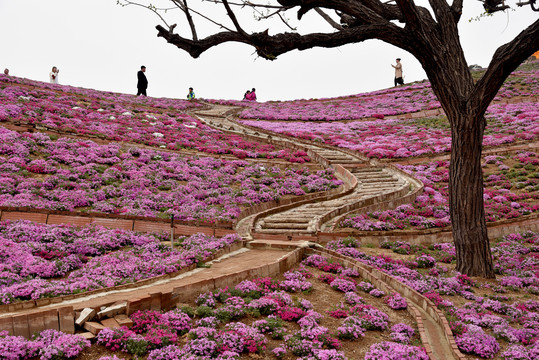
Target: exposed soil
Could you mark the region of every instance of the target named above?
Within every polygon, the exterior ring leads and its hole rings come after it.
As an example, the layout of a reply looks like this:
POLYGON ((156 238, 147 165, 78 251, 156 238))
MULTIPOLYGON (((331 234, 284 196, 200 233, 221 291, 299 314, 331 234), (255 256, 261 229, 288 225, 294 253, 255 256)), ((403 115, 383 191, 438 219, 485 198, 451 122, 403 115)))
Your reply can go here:
MULTIPOLYGON (((344 298, 344 293, 334 290, 327 284, 317 279, 320 274, 329 274, 309 267, 313 277, 308 280, 313 284, 313 290, 309 293, 299 293, 291 294, 294 299, 305 299, 311 302, 315 310, 324 316, 320 325, 328 328, 333 335, 344 319, 336 319, 329 316, 327 312, 335 309, 336 304, 340 303, 344 298)), ((390 340, 390 329, 383 331, 367 331, 364 338, 356 341, 342 340, 340 350, 344 352, 348 359, 363 359, 370 346, 376 343, 390 340)), ((412 327, 417 331, 415 321, 406 310, 393 310, 387 306, 382 298, 376 298, 366 293, 358 291, 359 295, 369 304, 388 314, 390 318, 390 327, 398 323, 404 323, 412 327)), ((97 360, 101 357, 115 355, 124 359, 136 359, 132 355, 119 352, 112 352, 100 345, 94 344, 90 349, 86 349, 76 360, 97 360)), ((268 336, 267 350, 262 354, 243 354, 241 359, 276 359, 271 350, 283 344, 283 340, 273 340, 268 336)), ((289 334, 299 330, 299 325, 294 322, 284 322, 289 334)), ((242 323, 249 324, 264 317, 256 318, 249 316, 242 319, 242 323)), ((288 353, 284 360, 297 360, 297 356, 288 353)), ((181 338, 180 345, 185 343, 187 335, 181 338)), ((419 340, 417 335, 414 339, 414 344, 419 345, 419 340)), ((281 280, 285 279, 282 275, 273 279, 281 280)), ((185 305, 196 307, 194 302, 185 305)), ((358 282, 363 280, 357 278, 358 282)))

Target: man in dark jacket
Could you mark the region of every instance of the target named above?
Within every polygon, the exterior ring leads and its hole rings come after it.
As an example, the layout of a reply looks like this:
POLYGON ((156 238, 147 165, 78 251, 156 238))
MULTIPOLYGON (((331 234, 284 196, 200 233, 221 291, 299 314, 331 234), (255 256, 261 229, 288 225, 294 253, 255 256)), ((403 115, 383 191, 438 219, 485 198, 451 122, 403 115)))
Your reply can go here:
POLYGON ((146 96, 146 90, 148 86, 148 82, 146 77, 145 74, 146 68, 145 66, 141 66, 141 70, 139 71, 137 75, 138 79, 137 86, 138 91, 137 92, 137 96, 142 95, 146 96))

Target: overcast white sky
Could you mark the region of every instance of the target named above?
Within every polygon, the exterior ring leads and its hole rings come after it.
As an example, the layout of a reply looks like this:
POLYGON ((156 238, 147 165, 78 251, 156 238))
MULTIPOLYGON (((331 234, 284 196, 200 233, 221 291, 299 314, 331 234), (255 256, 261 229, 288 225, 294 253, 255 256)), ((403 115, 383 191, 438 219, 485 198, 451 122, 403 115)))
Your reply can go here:
MULTIPOLYGON (((157 17, 145 9, 133 6, 123 7, 117 5, 115 0, 0 0, 0 69, 9 68, 12 75, 48 82, 48 75, 53 64, 60 69, 59 83, 89 88, 136 94, 136 73, 142 64, 148 67, 146 74, 149 81, 148 96, 185 98, 189 86, 193 86, 198 97, 225 99, 241 99, 246 89, 256 87, 259 101, 341 96, 386 88, 393 85, 394 70, 390 67, 396 57, 402 58, 405 82, 425 79, 426 75, 417 60, 404 51, 378 41, 369 41, 333 49, 315 49, 284 54, 274 61, 268 61, 257 57, 252 48, 246 45, 229 43, 211 49, 195 59, 156 36, 155 25, 160 23, 157 17)), ((531 11, 529 6, 472 22, 467 21, 482 12, 480 1, 465 1, 465 10, 460 24, 461 38, 468 63, 487 66, 496 48, 507 42, 537 19, 538 13, 531 11)), ((327 24, 313 11, 305 16, 304 30, 331 31, 327 24)), ((178 24, 178 33, 187 34, 183 17, 170 22, 178 24)), ((250 21, 253 17, 248 15, 239 21, 250 21)), ((516 0, 508 0, 512 6, 516 0)))

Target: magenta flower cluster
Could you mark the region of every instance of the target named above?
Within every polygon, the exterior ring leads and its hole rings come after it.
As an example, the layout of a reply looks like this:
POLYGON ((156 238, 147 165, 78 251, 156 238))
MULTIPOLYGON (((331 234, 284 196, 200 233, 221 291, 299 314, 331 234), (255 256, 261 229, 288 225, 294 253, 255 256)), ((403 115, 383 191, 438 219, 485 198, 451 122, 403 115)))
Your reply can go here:
MULTIPOLYGON (((16 123, 22 123, 66 133, 73 133, 85 136, 93 136, 113 141, 134 143, 175 150, 187 149, 215 155, 224 155, 229 154, 241 159, 246 158, 269 158, 282 159, 297 163, 303 163, 310 160, 306 153, 286 148, 280 149, 272 145, 244 140, 241 136, 227 133, 211 128, 195 118, 185 113, 184 109, 201 106, 195 103, 172 99, 136 98, 130 96, 62 86, 58 86, 53 90, 46 84, 31 81, 32 90, 16 85, 12 81, 11 85, 0 90, 0 121, 8 121, 16 123), (62 94, 58 90, 67 92, 62 94)), ((17 78, 9 78, 16 82, 17 78)), ((1 77, 0 81, 8 79, 1 77)))
POLYGON ((143 235, 131 231, 106 229, 100 226, 77 227, 37 224, 26 221, 0 222, 0 252, 2 256, 0 267, 0 303, 11 303, 15 301, 72 294, 129 283, 155 276, 175 272, 204 260, 221 248, 228 246, 240 239, 235 235, 228 235, 220 239, 200 234, 183 239, 180 246, 171 251, 170 246, 164 246, 159 243, 168 238, 163 234, 143 235))
POLYGON ((278 199, 290 195, 303 195, 307 193, 327 190, 339 186, 342 182, 336 179, 331 170, 322 170, 312 173, 306 169, 290 169, 283 171, 276 167, 265 167, 243 161, 182 156, 150 149, 136 148, 122 149, 119 144, 99 145, 91 141, 62 138, 55 142, 42 133, 20 134, 0 127, 0 206, 25 207, 71 211, 75 210, 155 217, 169 217, 173 214, 177 220, 205 220, 211 222, 236 219, 242 210, 253 205, 278 199))
MULTIPOLYGON (((535 300, 508 302, 512 299, 502 294, 508 291, 516 291, 535 294, 539 280, 537 271, 539 260, 537 254, 539 239, 539 234, 532 232, 511 234, 496 240, 492 248, 495 269, 500 275, 498 279, 481 286, 501 295, 479 296, 473 288, 481 287, 476 281, 464 275, 450 271, 445 267, 437 263, 427 272, 420 272, 416 262, 395 260, 387 256, 371 256, 357 250, 342 239, 328 244, 329 248, 349 256, 355 255, 356 260, 377 268, 388 273, 403 283, 422 293, 447 314, 450 326, 456 337, 457 344, 463 352, 491 359, 500 352, 500 343, 504 342, 515 345, 501 355, 507 360, 513 356, 517 359, 533 358, 531 354, 535 354, 539 337, 539 318, 537 314, 539 303, 535 300), (468 302, 459 307, 442 296, 459 296, 468 302), (357 252, 349 252, 351 248, 357 252)), ((438 244, 430 248, 430 256, 436 259, 444 259, 449 255, 454 255, 454 246, 450 244, 438 244)), ((404 342, 406 336, 395 330, 392 339, 404 342)), ((365 283, 360 283, 359 287, 369 289, 365 283)), ((413 249, 418 252, 426 251, 419 248, 413 249)))
MULTIPOLYGON (((436 161, 425 164, 398 166, 403 170, 418 178, 425 184, 424 193, 416 198, 413 203, 401 205, 395 209, 348 216, 339 226, 343 227, 349 227, 364 231, 383 231, 401 229, 423 229, 445 227, 450 225, 448 184, 449 176, 449 161, 436 161)), ((539 158, 535 152, 517 152, 510 156, 497 159, 500 167, 506 163, 512 165, 506 170, 500 169, 501 174, 495 178, 491 175, 485 179, 484 197, 486 220, 490 222, 506 219, 511 219, 539 212, 537 201, 539 197, 539 180, 535 169, 539 163, 539 158)), ((488 162, 488 156, 484 159, 488 162)))
POLYGON ((90 346, 90 342, 79 335, 66 334, 53 329, 45 330, 34 336, 29 340, 19 336, 11 336, 5 331, 0 331, 0 358, 8 360, 13 360, 37 358, 41 360, 59 360, 73 358, 77 357, 84 349, 90 346))

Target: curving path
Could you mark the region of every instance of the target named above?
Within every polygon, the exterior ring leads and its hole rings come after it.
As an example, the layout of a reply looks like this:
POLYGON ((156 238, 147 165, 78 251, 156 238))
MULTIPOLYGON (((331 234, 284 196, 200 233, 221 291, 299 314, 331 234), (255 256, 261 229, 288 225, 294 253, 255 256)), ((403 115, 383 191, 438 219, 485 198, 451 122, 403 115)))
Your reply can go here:
POLYGON ((232 120, 229 114, 238 108, 222 105, 217 105, 210 109, 195 112, 200 120, 212 127, 254 138, 263 141, 283 144, 305 150, 317 161, 327 166, 343 170, 337 173, 347 184, 347 189, 340 196, 327 199, 322 199, 298 206, 277 211, 273 210, 254 218, 251 228, 245 233, 241 233, 242 236, 287 234, 308 235, 316 235, 316 233, 330 228, 335 218, 346 213, 364 208, 370 210, 369 206, 381 203, 385 204, 384 209, 400 204, 396 201, 402 198, 402 202, 411 202, 422 190, 423 186, 421 182, 394 167, 380 163, 375 163, 359 155, 305 141, 282 136, 276 133, 250 128, 232 120))
MULTIPOLYGON (((313 160, 324 167, 333 167, 337 176, 344 181, 343 191, 285 206, 279 206, 242 219, 236 226, 236 230, 244 239, 253 240, 244 248, 230 252, 213 261, 211 268, 196 269, 171 277, 166 277, 146 282, 140 286, 107 290, 94 294, 37 301, 31 306, 11 306, 0 310, 0 330, 8 317, 22 321, 18 324, 31 324, 17 331, 30 333, 46 324, 44 320, 33 328, 30 319, 39 312, 69 307, 77 313, 87 308, 123 307, 128 314, 139 305, 148 308, 159 308, 175 297, 175 301, 194 296, 194 293, 232 284, 248 278, 274 275, 285 270, 296 263, 303 254, 303 249, 310 245, 304 241, 285 241, 275 238, 276 234, 287 237, 291 234, 313 239, 317 233, 331 228, 336 219, 351 211, 368 211, 377 206, 387 208, 411 201, 422 191, 422 183, 389 164, 372 161, 353 153, 290 138, 244 126, 234 121, 231 114, 238 108, 228 106, 216 105, 206 109, 194 112, 202 121, 215 128, 279 146, 284 146, 306 151, 313 160)), ((442 326, 426 311, 420 311, 419 315, 424 329, 422 339, 430 350, 431 359, 456 359, 449 350, 451 345, 442 326)), ((17 326, 13 320, 13 330, 17 326)), ((62 331, 62 321, 59 326, 62 331)))

